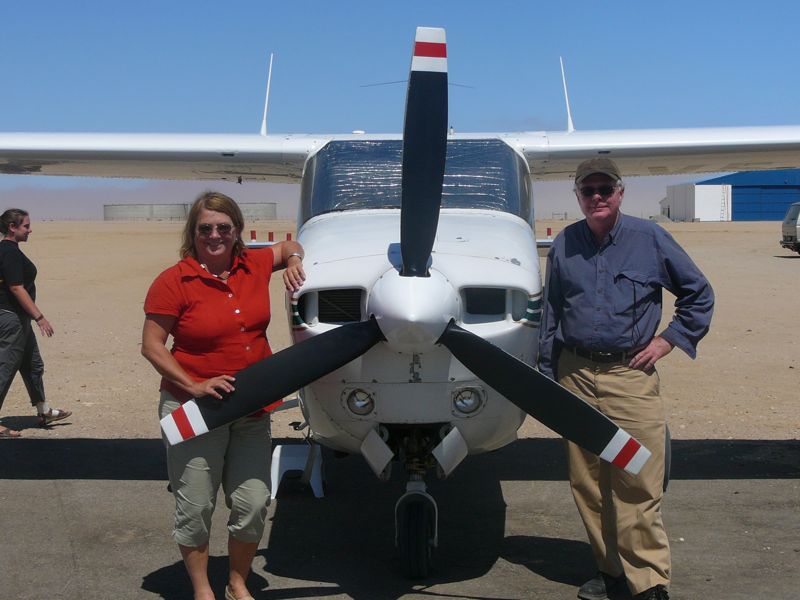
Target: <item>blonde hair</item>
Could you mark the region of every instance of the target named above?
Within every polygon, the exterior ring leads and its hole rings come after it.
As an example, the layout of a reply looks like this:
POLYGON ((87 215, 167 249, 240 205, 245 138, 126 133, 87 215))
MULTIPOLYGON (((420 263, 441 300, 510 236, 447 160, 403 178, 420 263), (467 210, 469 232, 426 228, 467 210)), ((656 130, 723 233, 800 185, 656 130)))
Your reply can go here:
POLYGON ((243 253, 245 246, 241 238, 241 233, 244 229, 244 220, 241 210, 233 199, 222 193, 213 191, 207 191, 200 195, 195 201, 189 211, 183 233, 181 246, 179 251, 181 258, 192 257, 197 258, 194 242, 196 228, 200 213, 203 209, 223 213, 230 217, 236 232, 233 248, 233 256, 239 256, 243 253))

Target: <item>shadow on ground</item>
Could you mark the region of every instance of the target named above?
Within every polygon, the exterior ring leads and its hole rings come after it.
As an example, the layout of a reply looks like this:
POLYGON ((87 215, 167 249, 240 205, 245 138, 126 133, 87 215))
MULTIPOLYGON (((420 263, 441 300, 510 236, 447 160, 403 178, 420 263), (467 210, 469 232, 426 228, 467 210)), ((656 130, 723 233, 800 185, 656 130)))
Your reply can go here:
MULTIPOLYGON (((39 428, 39 424, 37 416, 33 415, 28 416, 13 416, 3 418, 3 425, 17 431, 23 431, 27 429, 34 429, 39 428)), ((69 418, 55 423, 48 426, 47 429, 51 429, 70 424, 69 418)))
MULTIPOLYGON (((412 592, 416 595, 442 595, 426 589, 436 585, 481 579, 500 559, 524 566, 547 580, 578 587, 587 576, 586 565, 593 562, 588 543, 560 537, 506 536, 506 505, 500 483, 504 481, 565 481, 564 498, 568 497, 562 441, 553 439, 526 439, 493 453, 467 459, 446 481, 430 481, 428 490, 438 502, 440 539, 431 576, 413 584, 402 577, 402 567, 391 541, 394 535, 394 504, 405 488, 402 473, 394 473, 391 482, 379 483, 360 457, 326 458, 328 477, 325 502, 317 500, 295 481, 280 486, 280 499, 292 499, 277 505, 265 554, 269 572, 283 578, 330 583, 331 587, 314 592, 320 595, 342 593, 357 600, 394 600, 412 592)), ((673 442, 673 479, 721 479, 800 478, 800 441, 719 441, 700 440, 673 442)), ((294 588, 270 591, 270 597, 285 598, 308 597, 309 589, 294 588)), ((541 508, 544 518, 556 516, 545 503, 541 508)), ((485 595, 497 600, 496 589, 485 595)))
MULTIPOLYGON (((150 480, 167 479, 163 444, 160 439, 32 439, 0 440, 0 479, 71 479, 150 480)), ((672 479, 800 479, 800 440, 672 440, 672 479)), ((458 480, 466 468, 487 469, 497 480, 534 481, 566 480, 566 468, 561 441, 553 438, 522 439, 493 453, 468 458, 443 486, 458 480)), ((363 467, 357 475, 367 480, 375 479, 364 462, 357 457, 335 460, 326 451, 326 466, 355 463, 363 467)), ((276 439, 275 443, 296 443, 298 440, 276 439)))
MULTIPOLYGON (((393 600, 407 594, 445 596, 436 585, 479 580, 500 560, 523 566, 547 580, 573 586, 580 585, 592 560, 587 544, 567 537, 548 536, 506 536, 506 505, 502 485, 504 481, 564 481, 566 487, 566 467, 560 439, 524 439, 495 452, 468 458, 446 481, 430 480, 428 491, 438 500, 440 541, 431 576, 415 583, 405 579, 392 542, 394 535, 394 504, 404 491, 404 477, 398 468, 389 482, 379 482, 359 456, 337 457, 325 452, 326 499, 316 500, 296 478, 283 481, 271 521, 268 544, 259 553, 267 567, 257 567, 250 584, 256 598, 287 599, 344 595, 357 600, 393 600), (289 584, 265 590, 269 576, 289 580, 289 584)), ((70 480, 165 480, 167 476, 161 439, 22 439, 0 441, 0 479, 70 480)), ((672 479, 697 480, 732 479, 800 479, 800 440, 677 440, 673 442, 672 479)), ((169 600, 185 597, 187 580, 181 562, 176 562, 144 575, 142 588, 169 600)), ((213 557, 210 566, 212 580, 221 591, 227 576, 226 557, 213 557)), ((532 518, 564 518, 544 497, 532 518)), ((470 598, 502 599, 496 590, 478 588, 470 598)), ((275 443, 297 443, 297 440, 277 439, 275 443)))
MULTIPOLYGON (((182 561, 178 561, 148 574, 143 578, 141 588, 146 591, 157 594, 165 600, 192 600, 191 585, 182 561)), ((227 583, 228 573, 228 561, 226 556, 210 556, 208 568, 209 579, 214 589, 219 591, 220 597, 227 583)), ((251 572, 247 582, 249 590, 263 590, 267 584, 263 576, 251 572)), ((259 600, 265 596, 256 594, 256 599, 259 600)))

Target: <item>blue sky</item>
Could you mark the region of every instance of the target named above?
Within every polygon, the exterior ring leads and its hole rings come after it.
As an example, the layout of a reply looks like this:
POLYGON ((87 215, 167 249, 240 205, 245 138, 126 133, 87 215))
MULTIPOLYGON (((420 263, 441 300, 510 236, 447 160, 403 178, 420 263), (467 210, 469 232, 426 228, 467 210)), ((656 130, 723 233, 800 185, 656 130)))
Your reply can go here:
MULTIPOLYGON (((402 125, 405 84, 365 87, 369 84, 406 79, 415 26, 442 26, 447 29, 450 81, 467 87, 450 88, 450 120, 457 131, 563 130, 566 121, 558 58, 564 56, 575 126, 581 129, 800 124, 800 84, 794 66, 800 53, 800 5, 788 2, 524 2, 345 1, 339 2, 174 1, 76 2, 4 3, 0 23, 0 131, 96 131, 257 133, 260 123, 269 52, 275 53, 269 121, 270 132, 398 132, 402 125)), ((36 194, 52 201, 41 216, 86 216, 77 197, 87 190, 105 197, 105 202, 130 201, 176 201, 184 188, 141 183, 33 178, 0 176, 0 191, 5 206, 27 201, 36 194)), ((629 183, 626 201, 630 212, 653 212, 668 180, 649 178, 629 183)), ((548 214, 560 206, 577 215, 568 187, 547 184, 538 191, 548 214)), ((263 188, 240 186, 241 195, 264 196, 263 188)))

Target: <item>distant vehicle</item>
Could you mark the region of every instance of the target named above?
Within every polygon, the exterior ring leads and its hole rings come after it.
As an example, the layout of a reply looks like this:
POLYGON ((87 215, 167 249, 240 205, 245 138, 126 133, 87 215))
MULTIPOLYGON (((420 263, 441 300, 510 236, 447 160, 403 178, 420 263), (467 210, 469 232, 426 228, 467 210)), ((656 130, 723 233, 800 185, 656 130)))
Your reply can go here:
POLYGON ((783 247, 800 253, 800 241, 797 240, 800 238, 800 224, 797 219, 800 215, 800 202, 791 204, 782 223, 782 238, 779 244, 783 247))

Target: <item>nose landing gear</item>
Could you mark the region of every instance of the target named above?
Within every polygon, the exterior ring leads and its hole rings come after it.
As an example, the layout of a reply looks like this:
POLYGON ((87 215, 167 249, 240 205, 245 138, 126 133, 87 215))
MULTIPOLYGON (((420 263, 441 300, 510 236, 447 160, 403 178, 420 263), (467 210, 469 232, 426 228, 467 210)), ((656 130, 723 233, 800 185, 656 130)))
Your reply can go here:
POLYGON ((426 491, 426 484, 420 477, 413 475, 406 485, 406 492, 397 502, 395 508, 396 541, 404 574, 410 579, 419 579, 427 577, 431 568, 433 552, 438 543, 438 508, 434 499, 426 491))

